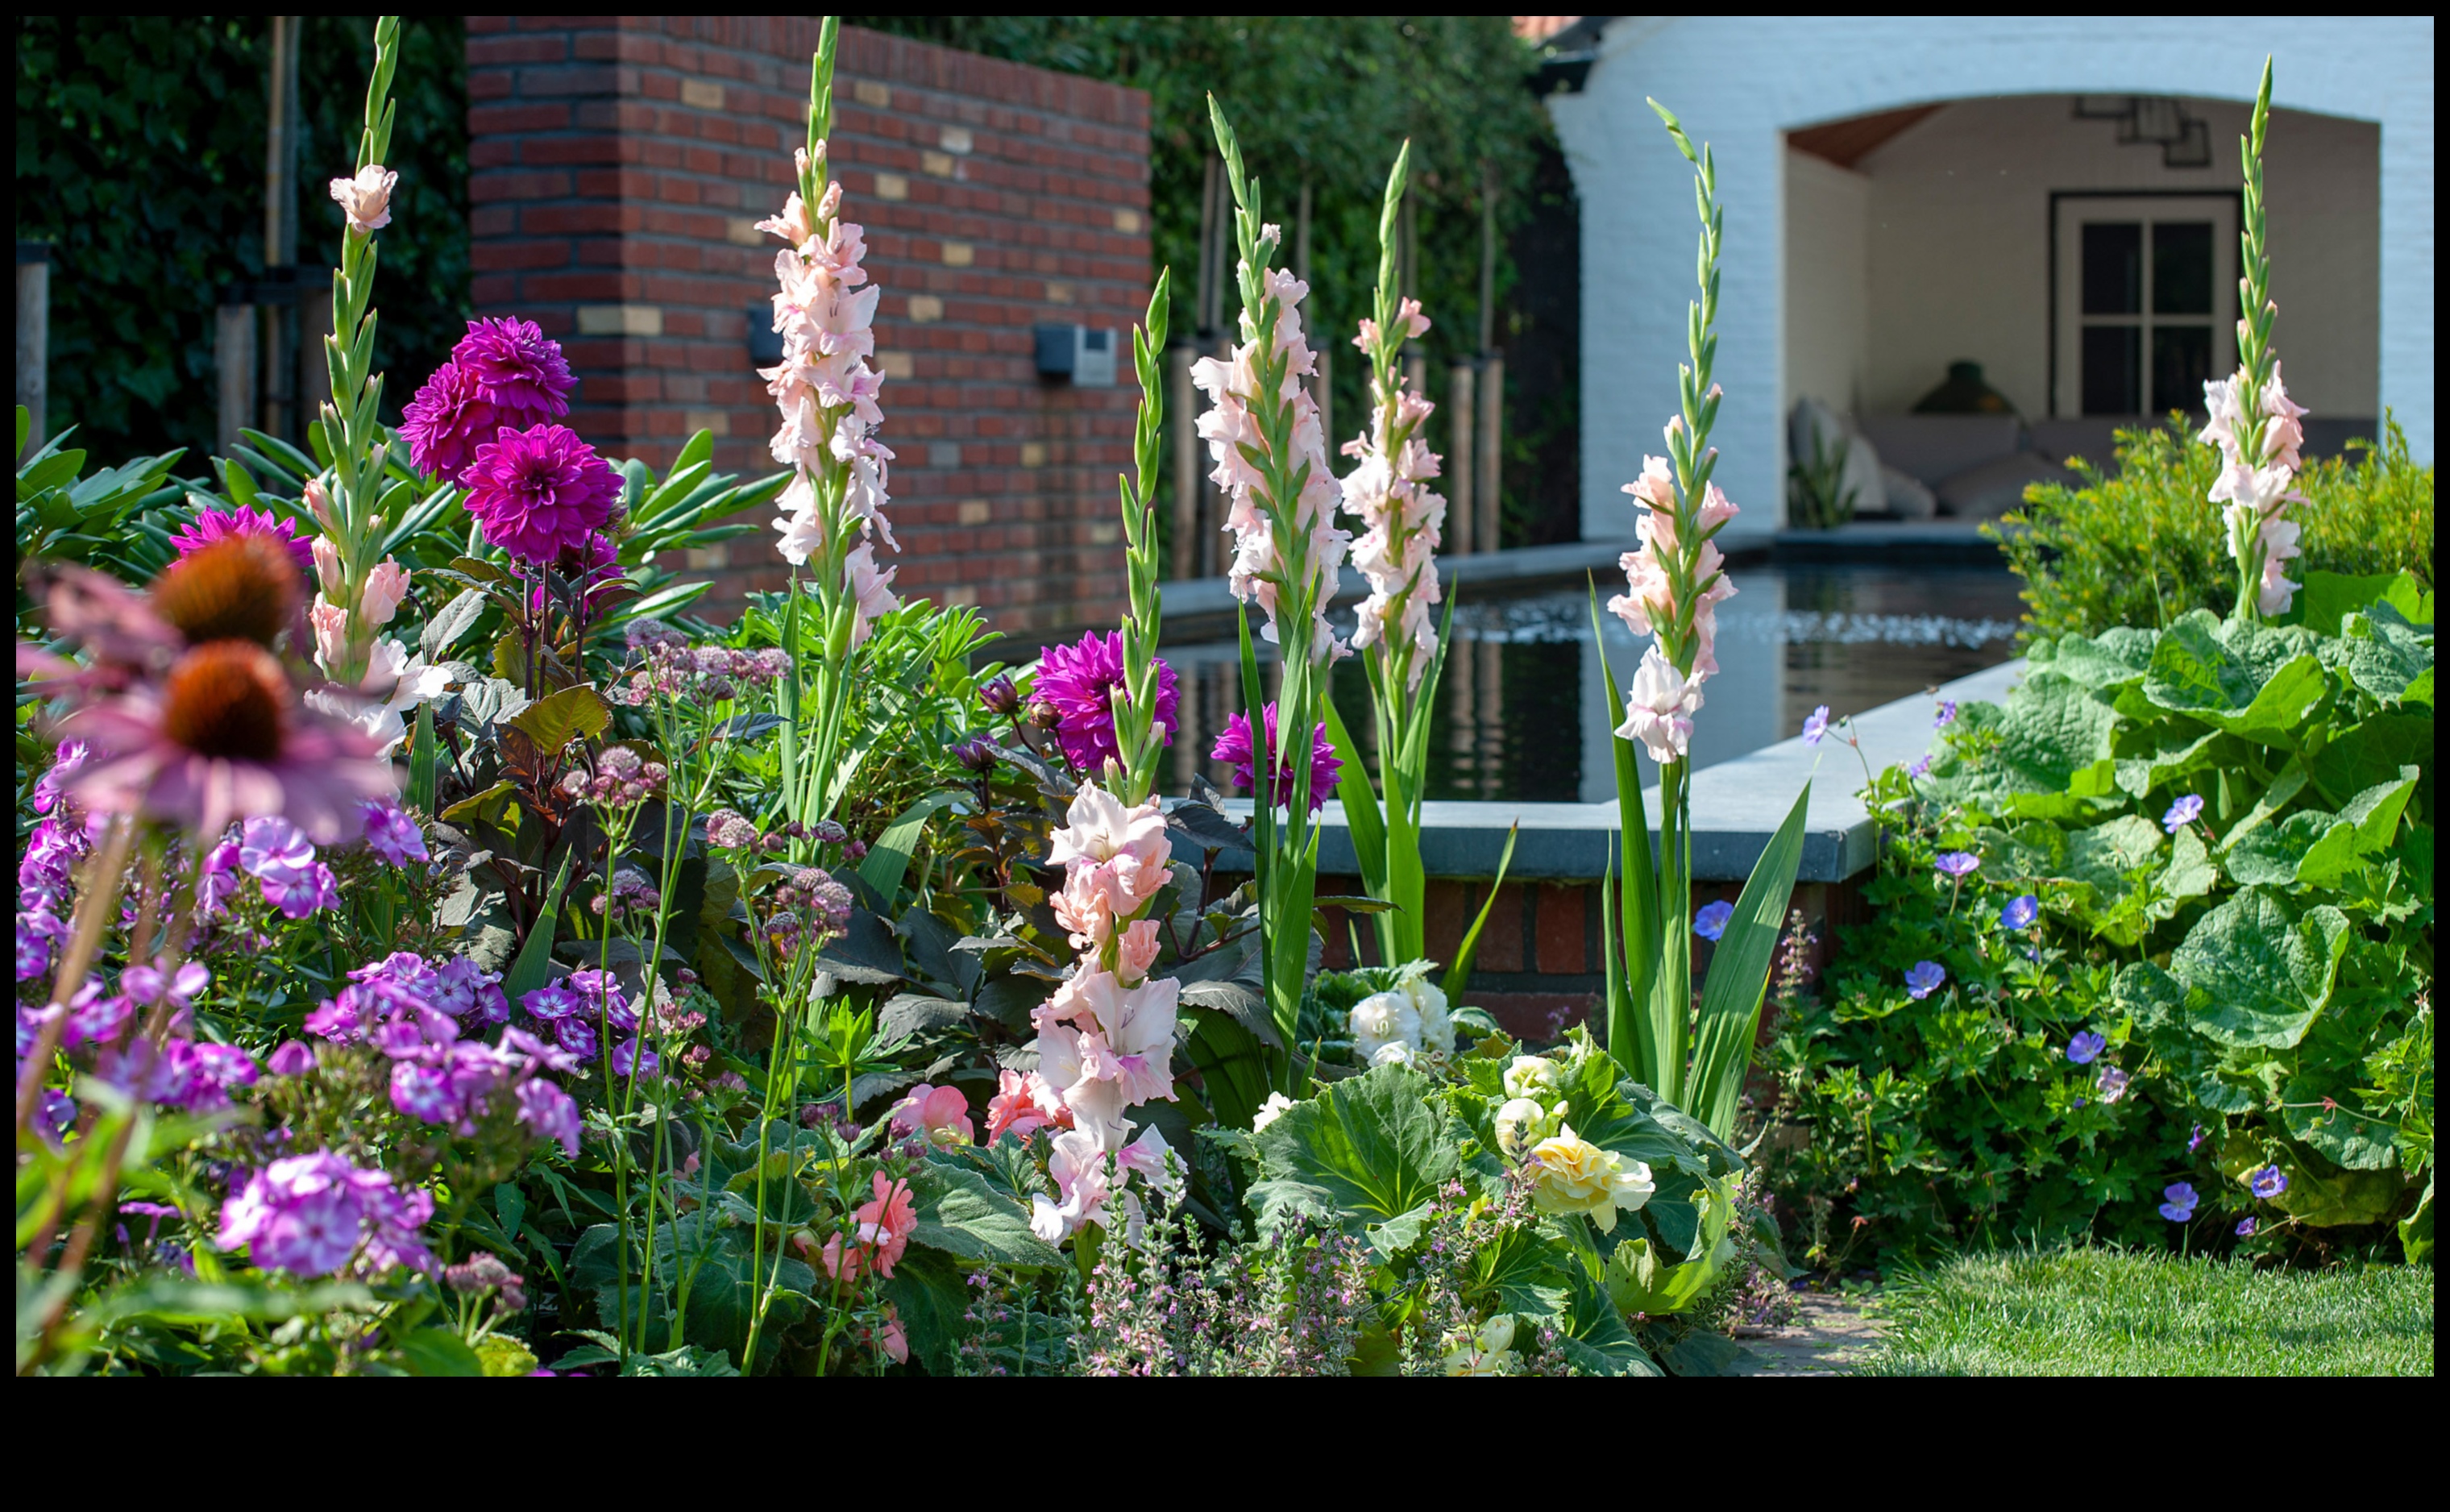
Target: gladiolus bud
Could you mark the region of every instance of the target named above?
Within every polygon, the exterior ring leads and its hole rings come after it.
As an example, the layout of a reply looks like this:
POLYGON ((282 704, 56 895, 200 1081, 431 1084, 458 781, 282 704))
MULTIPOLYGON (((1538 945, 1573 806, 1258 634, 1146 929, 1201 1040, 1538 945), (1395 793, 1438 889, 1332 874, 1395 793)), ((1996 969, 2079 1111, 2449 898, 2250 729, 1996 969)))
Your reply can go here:
POLYGON ((360 602, 364 621, 369 627, 390 623, 409 590, 409 573, 393 559, 387 558, 370 572, 360 602))

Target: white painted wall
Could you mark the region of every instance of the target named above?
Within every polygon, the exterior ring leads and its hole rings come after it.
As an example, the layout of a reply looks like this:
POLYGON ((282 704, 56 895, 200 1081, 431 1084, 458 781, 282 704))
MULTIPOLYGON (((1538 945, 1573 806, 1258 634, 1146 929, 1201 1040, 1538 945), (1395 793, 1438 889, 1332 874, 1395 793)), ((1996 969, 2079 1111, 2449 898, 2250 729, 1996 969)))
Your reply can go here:
MULTIPOLYGON (((2187 109, 2209 124, 2215 162, 2207 169, 2166 168, 2158 146, 2117 145, 2115 121, 2074 119, 2066 94, 1971 100, 1951 105, 1870 154, 1859 165, 1870 189, 1870 344, 1868 413, 1900 413, 1943 379, 1948 362, 1961 358, 1982 362, 1987 379, 2030 417, 2049 415, 2049 200, 2053 191, 2227 192, 2240 183, 2238 141, 2251 114, 2246 104, 2188 100, 2187 109)), ((2277 338, 2291 393, 2320 415, 2369 418, 2379 416, 2379 132, 2374 123, 2275 110, 2265 155, 2274 295, 2283 311, 2277 338)), ((1794 266, 1790 228, 1789 301, 1813 297, 1806 276, 1794 266)), ((1793 152, 1789 153, 1788 217, 1801 215, 1793 152)), ((1790 309, 1790 333, 1807 318, 1790 309)))
MULTIPOLYGON (((2277 53, 2275 103, 2285 108, 2379 124, 2381 165, 2376 385, 2421 460, 2433 457, 2433 22, 2430 17, 2229 19, 2226 18, 1631 18, 1609 25, 1583 92, 1552 97, 1549 105, 1581 196, 1584 243, 1584 535, 1594 540, 1630 535, 1634 505, 1620 493, 1673 410, 1696 242, 1689 172, 1643 99, 1654 94, 1676 108, 1696 139, 1714 143, 1726 220, 1718 378, 1728 391, 1719 422, 1720 480, 1744 510, 1730 534, 1765 533, 1782 514, 1785 315, 1785 129, 1898 107, 1993 95, 2146 92, 2202 100, 2249 101, 2265 51, 2277 53)), ((2283 296, 2281 351, 2289 353, 2293 297, 2283 296)), ((2339 381, 2289 364, 2291 383, 2339 381)), ((2275 228, 2274 262, 2285 270, 2290 252, 2275 228)), ((2289 239, 2331 233, 2290 227, 2289 239)), ((2279 144, 2270 169, 2278 197, 2279 144)))
POLYGON ((1785 154, 1784 369, 1780 411, 1788 414, 1799 397, 1811 397, 1843 413, 1860 411, 1868 396, 1871 354, 1876 350, 1870 272, 1873 179, 1791 148, 1785 154))

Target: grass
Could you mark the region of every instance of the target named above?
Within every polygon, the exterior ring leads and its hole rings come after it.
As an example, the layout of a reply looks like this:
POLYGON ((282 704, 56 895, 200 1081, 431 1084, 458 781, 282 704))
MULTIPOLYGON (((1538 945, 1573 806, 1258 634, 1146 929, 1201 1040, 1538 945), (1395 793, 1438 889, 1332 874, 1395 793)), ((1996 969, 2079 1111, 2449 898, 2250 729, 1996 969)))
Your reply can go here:
POLYGON ((2100 1249, 1966 1255, 1895 1284, 1882 1299, 1888 1326, 1881 1347, 1861 1367, 1861 1373, 1882 1375, 2341 1376, 2433 1374, 2434 1281, 2431 1267, 2309 1271, 2255 1270, 2250 1266, 2100 1249))

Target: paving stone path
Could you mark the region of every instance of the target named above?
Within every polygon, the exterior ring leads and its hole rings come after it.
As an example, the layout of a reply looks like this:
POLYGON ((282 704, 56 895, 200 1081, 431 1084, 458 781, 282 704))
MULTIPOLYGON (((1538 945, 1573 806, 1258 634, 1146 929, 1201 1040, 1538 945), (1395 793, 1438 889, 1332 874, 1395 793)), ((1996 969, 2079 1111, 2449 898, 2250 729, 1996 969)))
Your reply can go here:
POLYGON ((1778 1377, 1838 1376, 1848 1374, 1870 1354, 1885 1326, 1879 1319, 1864 1314, 1861 1299, 1817 1293, 1797 1293, 1798 1316, 1785 1328, 1739 1330, 1738 1340, 1760 1366, 1749 1373, 1778 1377))

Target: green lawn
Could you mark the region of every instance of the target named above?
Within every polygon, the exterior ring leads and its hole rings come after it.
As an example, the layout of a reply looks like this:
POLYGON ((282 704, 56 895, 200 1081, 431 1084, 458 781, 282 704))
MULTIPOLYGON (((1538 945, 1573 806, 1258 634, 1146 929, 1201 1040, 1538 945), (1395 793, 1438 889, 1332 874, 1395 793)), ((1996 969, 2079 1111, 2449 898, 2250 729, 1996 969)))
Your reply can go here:
POLYGON ((2247 1266, 2097 1249, 1967 1255, 1888 1288, 1879 1309, 1888 1325, 1882 1345, 1859 1369, 1873 1375, 2432 1375, 2435 1282, 2430 1266, 2370 1270, 2258 1271, 2247 1266))

